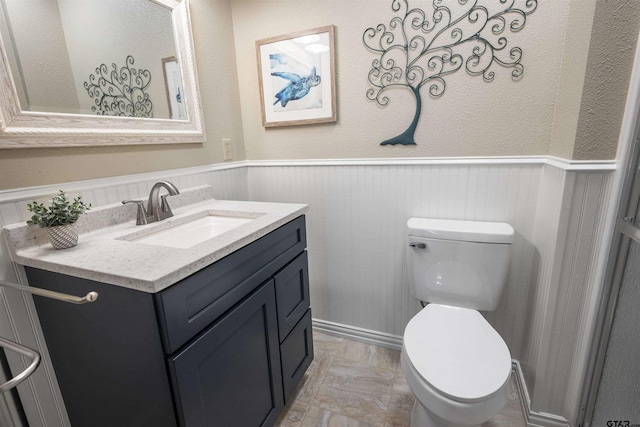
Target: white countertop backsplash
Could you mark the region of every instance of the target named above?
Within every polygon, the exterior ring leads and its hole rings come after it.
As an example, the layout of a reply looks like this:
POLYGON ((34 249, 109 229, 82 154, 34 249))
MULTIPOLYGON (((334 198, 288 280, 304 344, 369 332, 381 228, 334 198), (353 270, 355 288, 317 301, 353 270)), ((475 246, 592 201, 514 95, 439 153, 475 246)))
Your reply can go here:
POLYGON ((93 208, 78 220, 79 241, 77 247, 61 250, 52 248, 45 229, 21 223, 5 226, 2 231, 13 262, 26 266, 152 293, 162 290, 256 240, 308 211, 308 206, 303 204, 274 203, 215 200, 210 185, 182 191, 179 195, 167 198, 175 216, 158 222, 142 226, 135 226, 137 206, 116 204, 93 208), (174 248, 124 240, 122 237, 154 230, 162 224, 171 224, 195 213, 210 210, 261 215, 254 220, 189 248, 174 248))

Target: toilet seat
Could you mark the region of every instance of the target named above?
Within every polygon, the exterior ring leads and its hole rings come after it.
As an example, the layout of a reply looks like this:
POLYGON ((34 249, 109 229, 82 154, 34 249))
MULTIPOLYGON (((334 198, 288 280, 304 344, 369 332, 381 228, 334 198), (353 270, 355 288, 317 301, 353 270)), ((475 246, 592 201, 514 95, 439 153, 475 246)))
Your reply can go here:
POLYGON ((509 350, 500 336, 477 310, 434 304, 429 304, 409 321, 404 334, 404 349, 416 372, 437 391, 447 398, 460 402, 478 402, 490 398, 501 390, 510 376, 511 368, 511 358, 509 350))

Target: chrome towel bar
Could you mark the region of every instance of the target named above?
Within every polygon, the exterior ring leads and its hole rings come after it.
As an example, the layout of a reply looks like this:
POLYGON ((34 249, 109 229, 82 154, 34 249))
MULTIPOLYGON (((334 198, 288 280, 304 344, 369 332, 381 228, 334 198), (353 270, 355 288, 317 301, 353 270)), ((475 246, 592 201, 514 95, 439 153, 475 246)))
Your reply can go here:
POLYGON ((626 236, 636 241, 636 242, 640 242, 640 228, 633 226, 633 217, 626 217, 624 218, 619 218, 616 225, 619 231, 626 236))
POLYGON ((75 296, 53 291, 11 283, 0 280, 0 286, 8 287, 33 294, 50 298, 75 304, 82 304, 96 301, 98 297, 98 293, 93 291, 88 293, 83 297, 75 296))
POLYGON ((29 358, 31 362, 27 368, 22 372, 3 384, 0 384, 0 393, 6 392, 15 387, 30 376, 38 366, 41 359, 40 354, 36 351, 0 337, 0 347, 20 354, 29 358))

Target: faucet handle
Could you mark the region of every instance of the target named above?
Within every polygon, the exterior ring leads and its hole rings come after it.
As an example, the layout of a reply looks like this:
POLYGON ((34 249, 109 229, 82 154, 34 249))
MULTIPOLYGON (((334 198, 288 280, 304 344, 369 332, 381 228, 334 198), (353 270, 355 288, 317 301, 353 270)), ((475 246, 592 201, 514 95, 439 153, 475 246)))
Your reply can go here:
POLYGON ((169 204, 167 200, 167 197, 171 194, 164 194, 166 195, 161 195, 161 213, 163 218, 168 218, 173 216, 173 214, 169 204))
POLYGON ((124 204, 133 203, 137 204, 137 212, 136 225, 146 225, 147 223, 147 215, 146 211, 144 207, 144 203, 143 201, 133 200, 125 200, 121 202, 124 206, 124 204))

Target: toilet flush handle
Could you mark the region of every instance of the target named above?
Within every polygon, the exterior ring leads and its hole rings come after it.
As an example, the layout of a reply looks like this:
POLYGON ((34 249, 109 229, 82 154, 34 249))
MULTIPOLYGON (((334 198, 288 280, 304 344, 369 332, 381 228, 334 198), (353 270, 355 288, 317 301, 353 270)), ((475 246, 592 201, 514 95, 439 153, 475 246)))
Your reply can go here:
POLYGON ((421 242, 411 242, 408 244, 412 247, 420 249, 426 249, 426 244, 421 242))

